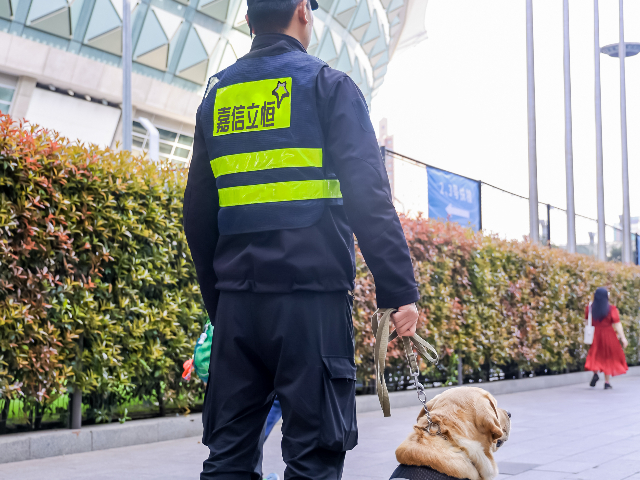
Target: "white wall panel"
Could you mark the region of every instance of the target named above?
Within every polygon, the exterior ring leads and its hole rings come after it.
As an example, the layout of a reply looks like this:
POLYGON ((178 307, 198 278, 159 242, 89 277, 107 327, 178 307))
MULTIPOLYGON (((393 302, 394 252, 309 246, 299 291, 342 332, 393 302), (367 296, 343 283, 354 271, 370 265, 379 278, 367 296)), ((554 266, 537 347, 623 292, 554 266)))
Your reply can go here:
POLYGON ((26 116, 28 122, 50 129, 54 129, 64 136, 73 141, 78 140, 89 143, 94 143, 104 147, 111 144, 121 113, 120 109, 115 108, 61 94, 48 91, 37 87, 33 93, 26 116))

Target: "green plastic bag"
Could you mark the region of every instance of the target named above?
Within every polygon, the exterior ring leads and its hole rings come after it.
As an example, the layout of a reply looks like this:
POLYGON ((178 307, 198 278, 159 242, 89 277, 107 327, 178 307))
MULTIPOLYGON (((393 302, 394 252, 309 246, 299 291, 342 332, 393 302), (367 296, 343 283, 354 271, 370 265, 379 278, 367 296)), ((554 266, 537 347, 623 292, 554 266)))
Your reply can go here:
POLYGON ((213 332, 214 328, 208 320, 205 325, 204 330, 196 344, 193 357, 194 361, 193 365, 196 373, 201 380, 206 383, 208 380, 208 376, 213 332))

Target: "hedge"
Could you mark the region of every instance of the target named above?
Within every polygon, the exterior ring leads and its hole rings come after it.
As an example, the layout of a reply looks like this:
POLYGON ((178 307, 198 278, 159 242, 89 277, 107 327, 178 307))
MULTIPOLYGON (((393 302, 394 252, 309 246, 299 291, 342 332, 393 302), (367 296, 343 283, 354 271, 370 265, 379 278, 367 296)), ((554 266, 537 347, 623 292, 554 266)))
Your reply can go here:
MULTIPOLYGON (((111 421, 121 405, 151 401, 160 415, 170 406, 187 410, 202 394, 201 383, 181 381, 181 363, 190 356, 206 316, 181 221, 186 170, 166 165, 159 166, 124 152, 74 144, 56 134, 0 116, 0 400, 4 400, 3 420, 11 400, 22 402, 32 428, 37 428, 44 412, 53 410, 75 385, 82 390, 88 421, 111 421)), ((630 363, 638 363, 638 313, 640 305, 640 268, 596 261, 588 257, 474 233, 454 224, 401 217, 420 289, 420 333, 437 347, 444 359, 439 366, 421 365, 424 381, 455 382, 459 357, 467 379, 487 379, 499 369, 505 377, 520 372, 546 373, 581 369, 587 352, 581 342, 584 308, 596 287, 603 285, 610 287, 612 302, 618 306, 630 343, 626 353, 630 363)), ((354 314, 359 382, 366 388, 372 380, 373 357, 370 317, 375 309, 375 290, 372 276, 358 251, 354 314)), ((390 381, 403 377, 405 365, 401 350, 393 343, 389 349, 390 381)))
POLYGON ((126 153, 72 144, 52 132, 13 123, 7 115, 0 118, 0 398, 22 400, 30 418, 37 423, 43 412, 74 384, 82 388, 90 419, 110 419, 112 409, 133 399, 154 398, 161 413, 167 401, 187 407, 201 391, 197 383, 187 384, 181 381, 181 363, 190 356, 205 316, 193 266, 181 224, 182 200, 186 171, 165 166, 161 169, 149 162, 132 158, 126 153))
MULTIPOLYGON (((453 223, 445 223, 422 218, 412 219, 401 217, 421 295, 418 305, 420 313, 419 333, 439 348, 443 361, 436 367, 422 363, 422 378, 443 383, 457 383, 457 363, 460 356, 465 377, 478 381, 488 381, 494 374, 492 368, 499 367, 502 379, 535 374, 555 373, 582 370, 588 349, 582 342, 585 309, 597 287, 605 286, 610 290, 611 303, 618 306, 629 343, 626 352, 628 364, 637 364, 639 360, 640 267, 633 265, 600 262, 593 258, 523 242, 501 240, 494 236, 484 236, 453 223)), ((368 318, 375 309, 373 279, 362 258, 359 254, 354 318, 357 334, 356 361, 360 363, 363 382, 371 376, 373 336, 368 318)), ((400 344, 390 346, 390 363, 402 374, 406 367, 400 344)))

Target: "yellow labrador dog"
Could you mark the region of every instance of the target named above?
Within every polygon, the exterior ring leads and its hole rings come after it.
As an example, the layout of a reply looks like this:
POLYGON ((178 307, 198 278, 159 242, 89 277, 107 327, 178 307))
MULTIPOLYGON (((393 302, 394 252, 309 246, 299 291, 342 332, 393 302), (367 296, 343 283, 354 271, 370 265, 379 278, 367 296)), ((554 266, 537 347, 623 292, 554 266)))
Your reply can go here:
POLYGON ((432 422, 431 435, 427 430, 429 422, 422 408, 412 432, 396 451, 396 458, 401 464, 390 478, 412 480, 442 480, 455 479, 478 480, 494 480, 499 473, 493 454, 508 440, 511 424, 510 413, 497 407, 497 402, 491 394, 481 388, 469 387, 460 387, 448 390, 438 395, 427 403, 432 422))

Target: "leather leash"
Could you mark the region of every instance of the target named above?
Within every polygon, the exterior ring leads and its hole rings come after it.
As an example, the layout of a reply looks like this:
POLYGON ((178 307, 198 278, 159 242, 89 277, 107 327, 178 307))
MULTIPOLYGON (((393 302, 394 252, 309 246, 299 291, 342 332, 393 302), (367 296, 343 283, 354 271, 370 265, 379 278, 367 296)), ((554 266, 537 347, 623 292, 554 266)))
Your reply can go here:
MULTIPOLYGON (((399 336, 395 330, 390 335, 390 317, 397 309, 378 309, 371 318, 373 331, 376 338, 376 343, 374 351, 374 358, 376 369, 376 384, 379 401, 385 417, 390 417, 390 402, 384 374, 386 363, 386 356, 388 344, 399 336)), ((420 355, 427 361, 437 364, 439 360, 438 354, 434 347, 416 334, 410 337, 402 337, 405 354, 409 363, 410 373, 413 379, 418 395, 419 401, 423 404, 429 423, 427 431, 430 435, 440 435, 440 426, 432 423, 426 404, 427 400, 423 385, 418 381, 419 371, 413 347, 417 350, 420 355), (432 433, 432 426, 438 430, 432 433)))

